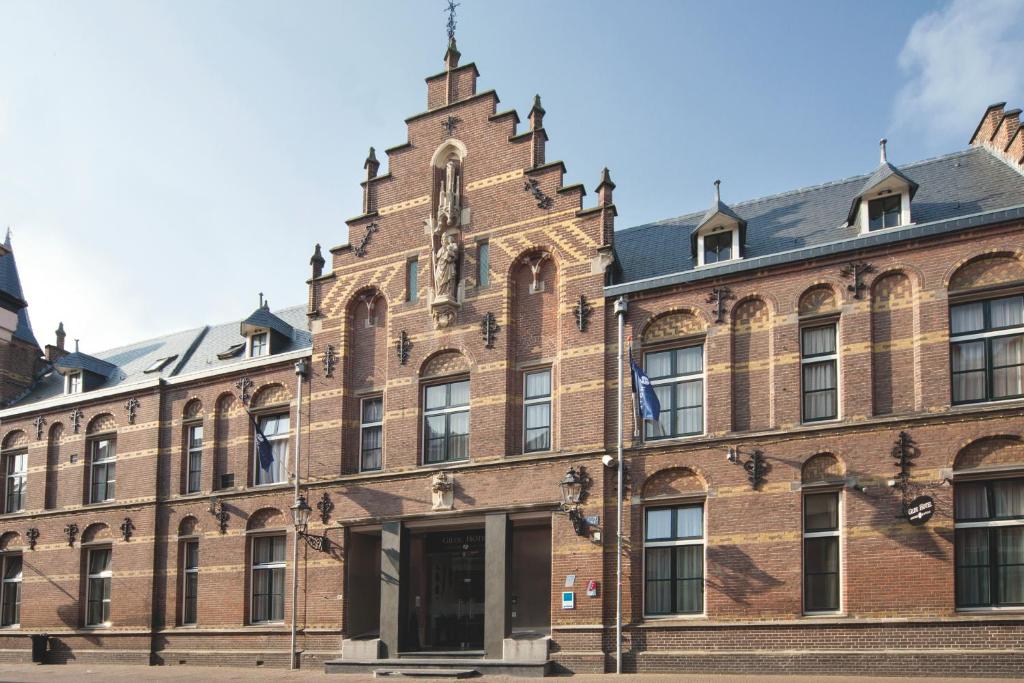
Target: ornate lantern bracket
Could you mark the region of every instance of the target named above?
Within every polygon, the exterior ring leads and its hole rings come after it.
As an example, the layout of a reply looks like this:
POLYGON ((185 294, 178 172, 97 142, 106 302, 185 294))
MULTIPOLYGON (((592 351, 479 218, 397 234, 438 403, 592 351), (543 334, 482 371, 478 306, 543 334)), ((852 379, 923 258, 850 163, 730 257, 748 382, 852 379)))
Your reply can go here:
POLYGON ((319 552, 329 552, 330 542, 325 536, 319 535, 315 535, 307 533, 308 523, 312 510, 309 506, 304 496, 300 496, 291 508, 293 515, 293 522, 297 537, 302 538, 309 547, 319 552))

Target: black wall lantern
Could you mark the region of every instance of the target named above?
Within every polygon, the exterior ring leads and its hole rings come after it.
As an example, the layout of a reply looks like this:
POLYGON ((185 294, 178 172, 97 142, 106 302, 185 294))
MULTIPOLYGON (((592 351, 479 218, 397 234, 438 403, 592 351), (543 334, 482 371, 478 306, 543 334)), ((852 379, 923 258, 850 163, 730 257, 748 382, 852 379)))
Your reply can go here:
POLYGON ((308 504, 304 496, 300 496, 291 508, 295 530, 298 537, 303 539, 310 548, 325 553, 330 541, 324 536, 312 535, 307 533, 308 523, 313 510, 308 504))
POLYGON ((579 510, 586 492, 587 482, 586 476, 581 467, 578 472, 576 468, 570 467, 565 475, 559 483, 562 500, 561 509, 567 513, 577 535, 582 536, 588 536, 588 523, 579 510))

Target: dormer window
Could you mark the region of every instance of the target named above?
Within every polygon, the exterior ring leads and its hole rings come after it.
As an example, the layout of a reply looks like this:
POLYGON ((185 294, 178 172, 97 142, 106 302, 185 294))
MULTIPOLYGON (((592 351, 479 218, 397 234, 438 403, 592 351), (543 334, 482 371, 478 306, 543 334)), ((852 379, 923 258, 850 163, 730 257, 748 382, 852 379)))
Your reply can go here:
POLYGON ((714 202, 690 234, 692 253, 698 267, 713 265, 741 258, 747 222, 737 214, 727 205, 721 201, 720 190, 720 181, 716 180, 714 202))
POLYGON ((66 393, 70 395, 73 394, 78 394, 82 392, 82 375, 81 371, 76 373, 71 373, 66 376, 66 393))
POLYGON ((262 357, 268 354, 269 350, 268 337, 269 339, 269 333, 265 332, 259 332, 250 336, 250 357, 253 358, 262 357))
POLYGON ((854 197, 848 214, 847 225, 857 227, 861 233, 908 225, 911 223, 911 202, 918 188, 917 183, 905 175, 896 167, 887 161, 886 152, 886 139, 880 141, 880 164, 854 197))
POLYGON ((868 204, 869 227, 871 231, 902 225, 901 214, 902 195, 896 194, 871 200, 868 204))
POLYGON ((703 236, 703 242, 704 246, 703 253, 703 265, 712 264, 732 259, 733 249, 733 231, 729 230, 710 234, 703 236))

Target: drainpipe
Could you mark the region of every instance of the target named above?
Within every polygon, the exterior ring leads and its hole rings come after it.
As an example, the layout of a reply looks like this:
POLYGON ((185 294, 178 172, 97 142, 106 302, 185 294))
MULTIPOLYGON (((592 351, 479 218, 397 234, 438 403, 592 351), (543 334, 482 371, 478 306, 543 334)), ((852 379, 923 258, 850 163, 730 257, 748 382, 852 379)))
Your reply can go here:
MULTIPOLYGON (((307 365, 305 359, 301 359, 295 363, 295 373, 297 377, 297 400, 294 468, 294 493, 295 503, 299 503, 300 493, 301 424, 302 391, 303 381, 307 372, 307 365)), ((292 583, 290 649, 290 660, 289 669, 293 671, 296 667, 297 611, 298 585, 298 567, 299 543, 300 539, 298 527, 293 524, 292 583)))
POLYGON ((622 512, 624 487, 623 438, 624 364, 624 319, 628 306, 626 299, 621 297, 615 301, 614 310, 617 317, 618 346, 617 371, 617 485, 616 560, 616 674, 622 674, 622 512))

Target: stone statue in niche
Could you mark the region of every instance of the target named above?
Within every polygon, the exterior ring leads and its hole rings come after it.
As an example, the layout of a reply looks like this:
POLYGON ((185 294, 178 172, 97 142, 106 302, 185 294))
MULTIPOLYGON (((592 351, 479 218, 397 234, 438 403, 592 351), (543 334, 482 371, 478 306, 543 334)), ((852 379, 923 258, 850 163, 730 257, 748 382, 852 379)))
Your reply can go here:
POLYGON ((443 180, 437 194, 436 212, 426 220, 432 243, 431 251, 433 280, 431 310, 435 328, 439 329, 447 327, 453 323, 460 305, 458 300, 459 268, 461 260, 461 168, 458 160, 453 158, 446 161, 443 180))

